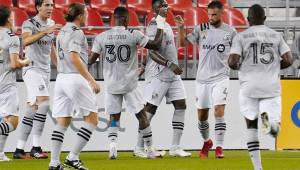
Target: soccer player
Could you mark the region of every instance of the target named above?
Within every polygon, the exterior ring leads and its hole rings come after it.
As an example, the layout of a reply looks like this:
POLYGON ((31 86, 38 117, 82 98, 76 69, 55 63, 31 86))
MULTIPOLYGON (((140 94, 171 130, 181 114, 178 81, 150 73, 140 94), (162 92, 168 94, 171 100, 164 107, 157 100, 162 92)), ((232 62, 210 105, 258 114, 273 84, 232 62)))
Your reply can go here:
MULTIPOLYGON (((163 30, 162 31, 165 18, 160 15, 157 19, 158 26, 156 35, 154 40, 149 40, 149 38, 137 30, 127 29, 129 17, 128 10, 123 7, 117 7, 114 11, 115 27, 98 35, 95 39, 92 50, 93 54, 90 63, 93 63, 98 57, 102 56, 104 59, 104 80, 106 81, 105 106, 106 112, 110 114, 110 121, 108 130, 109 146, 110 146, 109 155, 109 159, 116 159, 117 155, 117 141, 123 98, 124 98, 129 113, 135 114, 139 122, 139 129, 143 137, 147 150, 148 148, 147 157, 150 158, 156 158, 157 154, 152 147, 152 131, 148 120, 144 111, 144 102, 143 97, 138 87, 138 77, 139 73, 138 66, 137 50, 139 46, 149 49, 157 50, 162 42, 163 30)), ((160 14, 164 13, 164 9, 160 9, 160 14)))
POLYGON ((51 161, 49 165, 49 170, 59 170, 63 168, 59 160, 65 133, 72 120, 72 117, 77 116, 83 117, 84 121, 82 126, 77 133, 77 135, 74 139, 74 145, 64 162, 68 166, 70 166, 76 169, 84 170, 88 169, 83 166, 83 164, 79 158, 80 152, 89 140, 98 123, 96 96, 94 93, 100 93, 100 87, 94 79, 87 69, 88 59, 88 51, 87 53, 88 45, 87 40, 83 32, 80 28, 85 25, 87 14, 87 9, 83 4, 73 3, 69 7, 65 18, 67 22, 65 26, 62 28, 57 37, 56 43, 58 55, 58 71, 59 73, 57 77, 54 91, 53 108, 53 114, 52 116, 56 118, 57 122, 52 134, 51 161))
POLYGON ((9 133, 15 130, 18 124, 19 99, 17 92, 16 74, 15 70, 28 65, 31 61, 29 59, 21 60, 19 59, 20 45, 20 41, 18 36, 17 36, 11 31, 14 23, 12 17, 11 12, 8 8, 4 6, 0 6, 0 117, 3 119, 0 123, 0 161, 9 161, 9 158, 6 157, 3 152, 5 143, 7 139, 9 133))
POLYGON ((210 109, 214 109, 215 121, 215 141, 216 143, 215 158, 224 158, 223 147, 226 125, 224 118, 224 113, 226 102, 229 79, 229 69, 226 62, 228 58, 231 44, 233 37, 237 34, 234 28, 222 22, 223 7, 222 3, 218 1, 213 1, 208 4, 208 10, 209 23, 205 23, 195 26, 193 32, 186 36, 184 29, 184 22, 181 17, 177 16, 176 21, 179 26, 179 37, 181 46, 185 46, 189 43, 198 44, 200 53, 198 68, 196 79, 196 105, 198 109, 198 127, 201 135, 204 140, 204 145, 198 155, 202 158, 207 158, 210 149, 213 145, 211 138, 210 140, 208 118, 210 109))
POLYGON ((249 153, 253 164, 254 170, 262 170, 261 158, 260 155, 258 133, 258 116, 261 116, 262 122, 262 129, 265 134, 269 134, 274 137, 278 135, 280 128, 281 112, 280 75, 280 70, 289 67, 292 63, 291 53, 281 34, 263 25, 266 18, 264 10, 261 6, 256 4, 250 7, 248 11, 248 19, 250 26, 248 29, 240 33, 234 38, 228 62, 231 69, 239 70, 240 90, 239 101, 241 114, 246 118, 247 132, 247 144, 249 153))
POLYGON ((25 21, 22 26, 22 42, 25 47, 25 55, 33 62, 27 67, 23 68, 23 79, 27 88, 27 102, 26 111, 19 129, 19 136, 16 149, 13 156, 16 159, 25 159, 26 155, 24 149, 28 137, 32 132, 33 146, 30 152, 30 156, 36 158, 48 158, 47 154, 43 152, 41 148, 40 137, 41 137, 49 108, 49 97, 50 71, 50 59, 51 57, 52 63, 56 65, 56 55, 53 43, 54 36, 53 32, 58 29, 59 25, 55 25, 54 21, 50 19, 53 8, 53 0, 36 0, 35 5, 37 12, 36 16, 25 21))
MULTIPOLYGON (((157 108, 160 104, 163 98, 166 97, 167 103, 172 103, 175 109, 173 116, 172 122, 173 130, 173 134, 172 145, 170 149, 169 155, 173 156, 186 157, 190 156, 192 154, 183 150, 180 146, 180 142, 184 127, 184 122, 186 106, 186 102, 185 100, 186 96, 184 87, 180 75, 183 72, 179 66, 178 68, 177 49, 175 45, 173 31, 168 23, 163 24, 164 31, 164 35, 162 44, 158 51, 150 51, 146 67, 145 78, 146 76, 145 97, 147 103, 145 109, 148 118, 150 122, 151 121, 156 112, 157 108)), ((156 20, 158 12, 160 8, 164 8, 168 9, 168 3, 164 0, 152 0, 152 6, 153 10, 156 16, 152 19, 146 31, 148 36, 153 39, 156 33, 157 24, 156 20)), ((137 145, 134 151, 134 155, 141 157, 143 157, 144 148, 144 144, 142 140, 141 135, 139 133, 137 145)), ((165 14, 167 16, 167 9, 165 14)))

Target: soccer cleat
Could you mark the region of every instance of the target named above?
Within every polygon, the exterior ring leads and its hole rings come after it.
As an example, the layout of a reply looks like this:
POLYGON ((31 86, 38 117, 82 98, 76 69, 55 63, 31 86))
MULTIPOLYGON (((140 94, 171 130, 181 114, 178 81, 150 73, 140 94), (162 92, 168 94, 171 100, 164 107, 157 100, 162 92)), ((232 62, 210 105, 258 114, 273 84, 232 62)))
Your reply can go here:
POLYGON ((222 147, 218 146, 217 148, 216 146, 215 153, 215 158, 220 158, 220 159, 224 158, 223 150, 222 147))
POLYGON ((207 140, 209 141, 204 142, 203 146, 199 154, 200 157, 203 158, 207 158, 208 157, 209 151, 212 147, 213 145, 213 143, 211 139, 207 140))
POLYGON ((191 153, 185 151, 180 147, 176 146, 178 147, 174 147, 170 148, 169 155, 175 157, 190 157, 191 155, 191 153))
POLYGON ((261 115, 262 125, 262 132, 265 134, 269 134, 271 130, 271 125, 269 121, 268 114, 265 112, 264 111, 261 115))
POLYGON ((30 159, 30 157, 25 153, 23 149, 19 149, 17 148, 14 153, 13 155, 13 159, 30 159))
POLYGON ((30 155, 32 158, 39 159, 46 159, 48 158, 48 154, 42 151, 41 147, 32 147, 31 152, 30 150, 30 155))
POLYGON ((6 156, 4 152, 1 152, 0 155, 0 162, 10 161, 12 159, 10 159, 6 156))
POLYGON ((59 165, 55 167, 53 166, 49 166, 48 170, 69 170, 61 165, 59 165))
POLYGON ((117 144, 113 142, 114 143, 110 143, 109 148, 109 159, 116 159, 117 157, 117 144))
POLYGON ((84 167, 82 161, 80 160, 71 160, 73 161, 66 159, 65 159, 64 163, 65 165, 73 168, 77 170, 88 170, 88 168, 84 167))
POLYGON ((147 154, 144 149, 145 148, 136 147, 133 152, 133 156, 141 158, 147 158, 147 154))
POLYGON ((146 149, 147 158, 152 159, 158 158, 162 158, 166 153, 166 151, 158 151, 153 148, 154 147, 149 147, 151 148, 146 149))

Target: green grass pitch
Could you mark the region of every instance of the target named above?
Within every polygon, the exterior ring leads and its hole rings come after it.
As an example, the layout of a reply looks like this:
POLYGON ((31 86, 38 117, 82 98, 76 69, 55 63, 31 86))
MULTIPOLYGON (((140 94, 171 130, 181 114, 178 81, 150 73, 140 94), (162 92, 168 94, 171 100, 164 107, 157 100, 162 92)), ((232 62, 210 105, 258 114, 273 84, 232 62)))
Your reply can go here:
MULTIPOLYGON (((193 152, 191 158, 176 158, 167 156, 153 160, 142 159, 134 158, 130 152, 119 152, 118 159, 116 160, 108 160, 107 156, 108 152, 84 152, 81 154, 81 158, 90 170, 252 170, 251 162, 247 151, 225 151, 226 158, 221 160, 220 159, 216 160, 214 157, 214 152, 211 151, 209 158, 204 160, 199 158, 197 152, 193 152)), ((262 159, 264 170, 300 170, 300 151, 262 151, 262 159)), ((10 162, 0 162, 0 170, 46 170, 48 167, 49 159, 45 160, 14 160, 10 162)), ((65 158, 66 154, 65 152, 61 158, 65 158)), ((7 154, 11 158, 13 154, 7 154)))

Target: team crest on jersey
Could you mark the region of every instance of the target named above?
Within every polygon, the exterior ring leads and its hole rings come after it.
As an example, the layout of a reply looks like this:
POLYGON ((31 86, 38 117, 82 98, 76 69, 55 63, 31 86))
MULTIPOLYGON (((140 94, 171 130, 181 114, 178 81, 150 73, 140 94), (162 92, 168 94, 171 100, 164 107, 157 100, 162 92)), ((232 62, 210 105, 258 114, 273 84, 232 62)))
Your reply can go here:
POLYGON ((230 34, 225 34, 225 36, 223 38, 224 41, 230 41, 231 37, 230 34))
POLYGON ((44 85, 40 85, 39 88, 40 91, 42 91, 46 88, 45 87, 44 85))

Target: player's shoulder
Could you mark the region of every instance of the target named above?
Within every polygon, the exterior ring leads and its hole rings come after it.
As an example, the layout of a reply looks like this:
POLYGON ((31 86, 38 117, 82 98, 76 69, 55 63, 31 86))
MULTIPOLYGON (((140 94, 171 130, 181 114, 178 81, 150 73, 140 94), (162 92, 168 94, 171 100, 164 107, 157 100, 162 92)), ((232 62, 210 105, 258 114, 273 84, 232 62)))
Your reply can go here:
POLYGON ((195 26, 195 30, 196 29, 200 31, 206 31, 210 29, 210 25, 209 22, 203 22, 205 23, 201 23, 195 26))
POLYGON ((226 23, 223 23, 222 27, 224 31, 231 32, 237 32, 235 28, 232 26, 226 23))
POLYGON ((47 24, 48 26, 52 26, 55 25, 55 21, 50 18, 47 19, 47 24))
POLYGON ((35 17, 32 17, 24 21, 23 25, 31 25, 35 27, 40 28, 42 26, 37 20, 35 17))
POLYGON ((150 21, 148 25, 149 26, 157 26, 157 23, 155 18, 153 17, 150 21))

